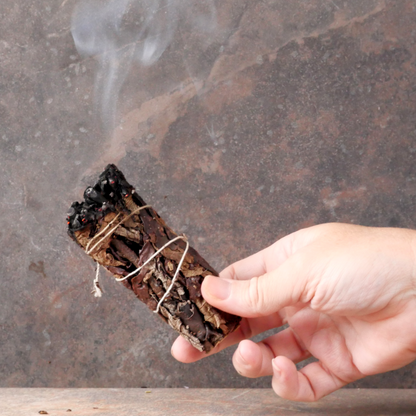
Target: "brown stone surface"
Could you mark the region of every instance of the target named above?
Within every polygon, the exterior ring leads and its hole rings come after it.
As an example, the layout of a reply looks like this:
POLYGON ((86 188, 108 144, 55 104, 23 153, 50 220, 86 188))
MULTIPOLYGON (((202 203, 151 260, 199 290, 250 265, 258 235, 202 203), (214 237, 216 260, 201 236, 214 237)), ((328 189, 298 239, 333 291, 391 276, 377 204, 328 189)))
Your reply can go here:
POLYGON ((1 408, 2 416, 35 416, 43 412, 52 416, 68 415, 99 416, 109 415, 126 416, 174 416, 178 415, 197 416, 291 416, 321 414, 327 416, 341 415, 346 416, 370 416, 374 415, 395 416, 415 415, 416 409, 416 390, 350 389, 337 392, 314 403, 299 403, 286 401, 276 396, 271 389, 43 389, 25 389, 0 389, 1 408))
MULTIPOLYGON (((0 164, 2 172, 0 199, 0 261, 2 276, 0 283, 0 386, 53 387, 269 387, 270 379, 250 380, 237 376, 232 367, 230 350, 191 365, 177 364, 169 354, 174 334, 121 286, 103 276, 104 298, 96 299, 91 296, 94 265, 66 235, 65 212, 108 162, 116 163, 147 202, 151 203, 177 233, 185 232, 195 247, 217 270, 264 247, 283 235, 305 226, 330 221, 338 221, 380 226, 414 227, 416 223, 416 28, 416 5, 414 1, 289 1, 229 0, 215 2, 218 25, 210 35, 189 27, 184 19, 168 48, 157 63, 149 68, 134 64, 121 90, 113 129, 108 119, 104 129, 94 106, 94 71, 99 58, 78 55, 69 29, 76 0, 13 1, 0 3, 0 164)), ((415 388, 415 363, 394 372, 365 379, 352 386, 415 388)))

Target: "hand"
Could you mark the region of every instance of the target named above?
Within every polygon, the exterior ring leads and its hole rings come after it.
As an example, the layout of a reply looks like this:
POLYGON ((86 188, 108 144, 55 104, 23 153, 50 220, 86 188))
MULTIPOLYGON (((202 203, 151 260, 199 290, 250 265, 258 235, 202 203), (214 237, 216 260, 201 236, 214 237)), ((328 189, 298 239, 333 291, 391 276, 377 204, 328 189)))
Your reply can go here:
MULTIPOLYGON (((323 224, 296 232, 283 238, 264 250, 230 266, 221 273, 219 278, 211 276, 205 278, 202 288, 204 299, 217 308, 243 317, 240 328, 228 337, 209 354, 215 353, 235 343, 240 343, 233 357, 233 365, 242 376, 251 377, 273 375, 272 384, 274 391, 283 398, 299 401, 315 401, 351 382, 367 376, 400 368, 416 359, 416 232, 404 229, 374 228, 342 224, 323 224), (248 339, 269 329, 287 324, 288 328, 258 343, 254 343, 248 339), (311 356, 319 360, 297 371, 295 364, 311 356)), ((181 362, 193 362, 207 356, 195 349, 180 336, 172 347, 172 355, 181 362)))

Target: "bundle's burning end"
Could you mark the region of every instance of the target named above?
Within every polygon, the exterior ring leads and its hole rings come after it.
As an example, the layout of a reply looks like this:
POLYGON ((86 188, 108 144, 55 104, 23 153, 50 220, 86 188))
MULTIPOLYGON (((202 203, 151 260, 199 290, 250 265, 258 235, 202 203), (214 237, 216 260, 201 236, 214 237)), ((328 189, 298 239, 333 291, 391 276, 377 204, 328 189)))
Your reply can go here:
POLYGON ((108 165, 95 185, 86 189, 83 203, 74 202, 69 210, 67 219, 69 235, 97 262, 108 270, 154 312, 158 313, 167 323, 189 341, 197 350, 208 352, 238 327, 241 318, 215 309, 202 298, 201 285, 205 275, 218 275, 213 268, 191 247, 184 236, 177 236, 165 223, 151 206, 147 205, 135 191, 115 165, 108 165))

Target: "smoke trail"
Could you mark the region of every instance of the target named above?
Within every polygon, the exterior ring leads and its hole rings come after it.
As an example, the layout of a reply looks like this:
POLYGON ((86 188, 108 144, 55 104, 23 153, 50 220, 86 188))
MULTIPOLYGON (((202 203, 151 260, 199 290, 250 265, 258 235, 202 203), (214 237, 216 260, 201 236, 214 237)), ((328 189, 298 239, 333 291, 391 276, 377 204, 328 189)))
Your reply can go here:
POLYGON ((175 33, 180 22, 204 32, 212 32, 216 25, 216 11, 213 0, 112 0, 105 1, 95 0, 83 0, 77 5, 72 18, 71 32, 78 52, 84 56, 95 56, 99 63, 95 83, 95 103, 98 108, 105 127, 110 128, 114 126, 118 98, 120 90, 127 76, 133 61, 145 66, 153 65, 160 57, 173 40, 175 33))

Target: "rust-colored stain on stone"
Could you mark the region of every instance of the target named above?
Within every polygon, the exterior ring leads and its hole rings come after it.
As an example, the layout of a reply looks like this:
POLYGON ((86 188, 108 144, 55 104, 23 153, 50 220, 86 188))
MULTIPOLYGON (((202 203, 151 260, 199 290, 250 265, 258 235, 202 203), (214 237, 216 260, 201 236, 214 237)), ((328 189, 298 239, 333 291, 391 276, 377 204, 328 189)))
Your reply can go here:
POLYGON ((41 275, 42 275, 42 277, 46 278, 48 277, 45 272, 44 267, 44 261, 40 261, 36 262, 31 262, 28 269, 30 270, 28 271, 32 271, 41 275))

